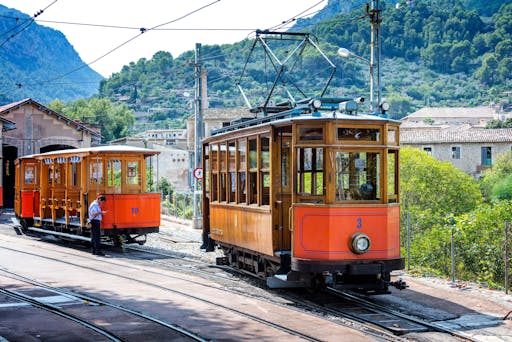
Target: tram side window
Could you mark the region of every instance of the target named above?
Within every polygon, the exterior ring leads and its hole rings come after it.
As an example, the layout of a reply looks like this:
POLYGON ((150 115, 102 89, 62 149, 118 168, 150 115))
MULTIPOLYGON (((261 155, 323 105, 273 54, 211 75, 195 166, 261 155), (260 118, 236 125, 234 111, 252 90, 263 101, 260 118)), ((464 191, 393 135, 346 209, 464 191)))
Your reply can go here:
POLYGON ((220 173, 219 194, 219 200, 222 201, 226 201, 227 187, 227 173, 226 154, 227 156, 226 149, 226 144, 222 143, 220 146, 219 165, 220 163, 220 173))
POLYGON ((260 173, 261 195, 261 205, 270 205, 270 137, 260 137, 260 173))
POLYGON ((237 150, 238 156, 238 170, 237 168, 238 174, 238 198, 237 203, 246 203, 247 192, 246 185, 246 143, 245 139, 239 139, 238 142, 238 146, 237 150))
POLYGON ((90 165, 90 183, 93 184, 103 184, 103 163, 101 162, 92 162, 90 165))
POLYGON ((60 184, 61 184, 61 165, 59 164, 51 164, 49 168, 49 177, 48 182, 55 185, 60 184))
POLYGON ((233 141, 228 143, 228 184, 228 202, 236 202, 236 149, 235 142, 233 141))
POLYGON ((76 162, 72 162, 71 165, 71 185, 73 186, 77 186, 78 184, 79 176, 79 172, 80 168, 79 168, 77 163, 76 162))
POLYGON ((388 203, 397 203, 398 201, 399 188, 398 183, 398 150, 390 150, 388 153, 388 185, 387 183, 388 189, 388 203))
POLYGON ((258 204, 258 184, 257 177, 258 179, 258 174, 257 143, 257 139, 249 139, 249 153, 248 157, 249 161, 248 185, 249 199, 249 204, 258 204))
POLYGON ((378 200, 380 197, 380 154, 375 152, 342 152, 338 151, 336 154, 336 188, 335 201, 378 200))
POLYGON ((324 167, 323 148, 298 148, 297 168, 298 172, 297 182, 297 191, 300 196, 320 196, 324 194, 324 167))
POLYGON ((140 176, 140 167, 139 162, 135 161, 129 161, 128 160, 127 165, 126 184, 134 185, 139 184, 140 176))
POLYGON ((212 170, 211 177, 211 201, 218 201, 218 145, 213 143, 210 147, 211 169, 212 170))

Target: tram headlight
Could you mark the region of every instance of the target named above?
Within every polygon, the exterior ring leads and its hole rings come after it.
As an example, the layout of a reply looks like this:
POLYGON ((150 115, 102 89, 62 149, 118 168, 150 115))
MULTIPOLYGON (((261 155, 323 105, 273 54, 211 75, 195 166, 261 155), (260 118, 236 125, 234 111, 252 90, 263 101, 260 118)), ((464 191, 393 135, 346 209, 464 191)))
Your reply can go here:
POLYGON ((315 109, 319 109, 322 105, 322 104, 321 100, 317 99, 312 99, 309 104, 315 109))
POLYGON ((369 250, 371 243, 370 238, 366 235, 361 233, 357 233, 352 236, 351 241, 351 249, 354 253, 358 254, 362 254, 367 252, 369 250))

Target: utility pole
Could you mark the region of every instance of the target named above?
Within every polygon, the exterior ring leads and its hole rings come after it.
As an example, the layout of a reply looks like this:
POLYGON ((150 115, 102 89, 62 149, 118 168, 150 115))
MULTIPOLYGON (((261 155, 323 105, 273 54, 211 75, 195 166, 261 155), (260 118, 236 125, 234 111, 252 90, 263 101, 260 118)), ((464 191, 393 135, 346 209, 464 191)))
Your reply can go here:
POLYGON ((380 62, 381 58, 380 39, 380 31, 381 15, 381 11, 379 7, 379 0, 372 0, 372 7, 371 11, 367 6, 367 14, 371 21, 371 42, 370 49, 371 47, 370 64, 370 110, 372 111, 379 108, 381 101, 381 81, 380 62), (377 70, 377 104, 374 103, 374 69, 375 65, 377 70))
POLYGON ((202 213, 201 206, 202 190, 199 184, 203 180, 196 176, 196 170, 199 170, 202 166, 202 140, 204 136, 203 129, 203 121, 202 76, 201 53, 201 44, 196 42, 194 67, 195 69, 195 102, 194 100, 195 108, 195 138, 194 169, 193 186, 194 191, 193 196, 193 228, 202 228, 202 213))

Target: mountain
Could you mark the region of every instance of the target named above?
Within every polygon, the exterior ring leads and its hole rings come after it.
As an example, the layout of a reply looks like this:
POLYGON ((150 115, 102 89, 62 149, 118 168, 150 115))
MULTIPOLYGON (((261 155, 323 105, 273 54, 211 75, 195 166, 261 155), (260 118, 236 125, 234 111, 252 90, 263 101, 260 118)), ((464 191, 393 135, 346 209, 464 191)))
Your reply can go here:
POLYGON ((59 31, 37 24, 27 15, 17 10, 0 5, 0 105, 29 97, 43 103, 47 103, 57 98, 64 101, 68 101, 91 96, 98 92, 98 83, 104 78, 85 64, 63 34, 59 31))
MULTIPOLYGON (((469 0, 401 0, 390 3, 382 1, 381 47, 382 97, 392 104, 391 116, 398 119, 424 106, 470 106, 485 105, 492 101, 496 103, 510 102, 506 95, 512 88, 512 5, 509 0, 490 1, 489 5, 500 10, 483 16, 478 13, 485 7, 469 0), (464 2, 473 4, 472 9, 465 8, 464 2)), ((183 126, 183 118, 192 113, 191 98, 187 95, 194 92, 193 50, 174 58, 170 53, 161 51, 148 60, 144 58, 127 66, 100 84, 99 96, 125 104, 137 113, 143 114, 150 122, 134 130, 183 126)), ((370 21, 365 8, 365 1, 331 0, 326 7, 311 18, 299 19, 291 31, 311 32, 322 49, 336 66, 336 73, 331 84, 332 95, 369 97, 369 64, 361 59, 345 59, 337 56, 338 47, 344 47, 369 60, 370 21)), ((236 85, 244 69, 244 82, 248 84, 252 94, 260 95, 267 93, 273 79, 268 77, 266 70, 271 68, 268 60, 261 58, 246 64, 246 58, 253 44, 252 38, 232 44, 202 46, 202 68, 208 72, 208 100, 210 107, 246 106, 236 85)), ((316 57, 306 52, 301 63, 302 69, 314 75, 322 74, 324 68, 316 57)), ((315 76, 309 80, 305 72, 298 74, 297 81, 316 86, 322 80, 315 76)), ((291 51, 289 45, 277 46, 277 52, 291 51)))

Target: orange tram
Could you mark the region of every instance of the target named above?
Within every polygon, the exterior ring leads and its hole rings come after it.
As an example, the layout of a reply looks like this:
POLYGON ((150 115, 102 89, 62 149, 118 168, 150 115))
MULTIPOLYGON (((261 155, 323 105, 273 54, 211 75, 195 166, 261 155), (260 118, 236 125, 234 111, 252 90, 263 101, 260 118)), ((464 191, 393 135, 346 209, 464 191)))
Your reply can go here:
POLYGON ((127 146, 113 146, 62 150, 20 157, 16 160, 15 199, 15 214, 24 232, 30 231, 55 235, 59 237, 90 241, 90 230, 87 226, 88 210, 90 203, 100 195, 104 195, 107 200, 101 207, 108 212, 103 217, 101 225, 102 240, 113 242, 117 247, 125 243, 145 243, 147 233, 159 232, 160 222, 160 194, 147 192, 146 175, 152 171, 152 157, 160 153, 154 150, 127 146))
POLYGON ((358 102, 350 99, 320 98, 300 102, 293 106, 283 105, 272 109, 273 115, 236 122, 215 131, 203 143, 203 167, 205 174, 203 193, 203 247, 210 251, 216 246, 224 251, 225 256, 217 261, 266 277, 269 287, 322 287, 328 285, 341 289, 350 289, 374 294, 387 293, 390 285, 401 289, 407 287, 402 281, 390 282, 390 272, 404 268, 404 260, 400 254, 399 175, 399 122, 386 118, 381 112, 376 115, 358 113, 358 102))

